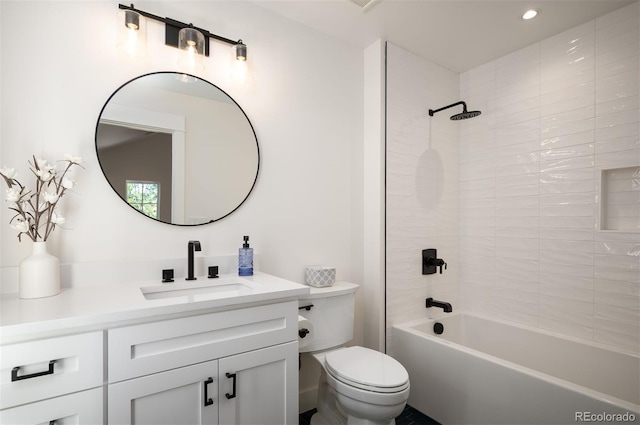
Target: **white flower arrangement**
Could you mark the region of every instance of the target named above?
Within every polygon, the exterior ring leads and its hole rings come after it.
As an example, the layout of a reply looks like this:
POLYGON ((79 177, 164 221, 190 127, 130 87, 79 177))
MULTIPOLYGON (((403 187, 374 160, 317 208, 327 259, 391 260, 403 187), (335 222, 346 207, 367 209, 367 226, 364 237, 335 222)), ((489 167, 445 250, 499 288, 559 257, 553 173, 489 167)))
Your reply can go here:
POLYGON ((19 232, 17 239, 21 241, 22 234, 26 234, 33 242, 46 241, 49 236, 56 226, 64 224, 66 220, 59 212, 57 208, 58 203, 67 190, 72 189, 75 184, 74 180, 70 179, 67 175, 72 166, 77 165, 82 167, 82 158, 72 156, 67 154, 62 162, 66 162, 64 169, 60 172, 45 160, 33 157, 33 162, 29 162, 31 172, 36 176, 36 187, 34 191, 29 190, 17 180, 17 171, 13 168, 4 167, 0 169, 0 173, 9 188, 6 191, 6 201, 10 203, 9 209, 16 213, 10 220, 11 227, 19 232))

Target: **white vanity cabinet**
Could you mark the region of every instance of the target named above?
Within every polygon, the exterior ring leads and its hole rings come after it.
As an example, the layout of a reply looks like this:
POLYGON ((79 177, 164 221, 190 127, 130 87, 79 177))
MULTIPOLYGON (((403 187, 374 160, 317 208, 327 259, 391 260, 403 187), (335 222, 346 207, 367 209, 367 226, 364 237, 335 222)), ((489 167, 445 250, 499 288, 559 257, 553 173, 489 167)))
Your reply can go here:
MULTIPOLYGON (((243 424, 298 424, 298 298, 309 293, 308 287, 262 273, 257 273, 249 279, 227 276, 230 282, 243 282, 233 289, 223 281, 203 282, 204 292, 166 294, 162 297, 150 299, 145 296, 145 284, 67 288, 57 296, 34 300, 22 300, 16 294, 0 295, 0 425, 73 424, 77 425, 166 424, 243 424)), ((174 286, 161 289, 171 291, 174 286)))
POLYGON ((103 332, 98 332, 87 333, 4 345, 0 347, 0 424, 28 424, 53 423, 57 425, 70 424, 103 424, 103 332))
POLYGON ((298 424, 298 342, 294 341, 288 343, 227 357, 219 360, 220 381, 219 394, 220 401, 219 412, 220 424, 224 425, 235 424, 241 425, 254 424, 268 425, 285 424, 298 424))
POLYGON ((199 315, 112 329, 108 330, 108 423, 113 424, 262 424, 294 424, 298 422, 297 413, 298 350, 297 345, 297 301, 272 304, 199 315))

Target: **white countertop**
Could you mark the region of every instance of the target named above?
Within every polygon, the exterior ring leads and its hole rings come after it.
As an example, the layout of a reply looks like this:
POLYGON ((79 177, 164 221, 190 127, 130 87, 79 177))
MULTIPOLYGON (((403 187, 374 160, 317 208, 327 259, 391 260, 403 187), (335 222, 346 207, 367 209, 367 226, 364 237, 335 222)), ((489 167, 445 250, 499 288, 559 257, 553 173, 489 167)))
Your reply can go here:
POLYGON ((32 337, 37 338, 54 333, 99 329, 141 319, 178 314, 187 314, 191 311, 239 308, 246 304, 252 304, 300 298, 310 294, 310 287, 260 272, 248 277, 240 277, 236 275, 222 275, 217 279, 209 279, 202 277, 195 281, 187 282, 177 279, 175 283, 162 284, 158 281, 125 284, 69 288, 63 288, 60 294, 52 297, 35 299, 20 299, 17 294, 9 294, 0 296, 0 343, 9 343, 32 337), (224 285, 226 283, 241 283, 241 289, 236 291, 224 291, 177 296, 158 299, 147 299, 140 288, 153 287, 172 290, 184 286, 224 285))

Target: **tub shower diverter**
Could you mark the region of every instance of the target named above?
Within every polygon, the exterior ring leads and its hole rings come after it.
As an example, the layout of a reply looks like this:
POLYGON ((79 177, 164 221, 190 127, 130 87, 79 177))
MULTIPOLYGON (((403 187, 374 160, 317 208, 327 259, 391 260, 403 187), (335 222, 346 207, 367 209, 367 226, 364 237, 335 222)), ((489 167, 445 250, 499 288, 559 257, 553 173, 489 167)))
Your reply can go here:
POLYGON ((199 281, 189 281, 166 284, 141 287, 140 290, 145 299, 150 300, 164 299, 178 297, 199 295, 209 298, 224 298, 234 296, 251 294, 255 288, 253 283, 237 279, 217 280, 215 282, 199 281))

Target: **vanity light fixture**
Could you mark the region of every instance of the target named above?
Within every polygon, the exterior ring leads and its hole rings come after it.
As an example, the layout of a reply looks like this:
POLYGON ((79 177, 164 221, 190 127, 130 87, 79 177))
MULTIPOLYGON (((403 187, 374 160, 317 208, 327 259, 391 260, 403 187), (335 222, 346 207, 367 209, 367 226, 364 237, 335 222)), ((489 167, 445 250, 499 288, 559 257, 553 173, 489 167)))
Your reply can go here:
POLYGON ((540 11, 537 9, 528 9, 521 17, 521 19, 526 20, 530 20, 534 18, 538 15, 540 11))
POLYGON ((204 35, 199 31, 194 28, 192 24, 179 30, 178 37, 178 47, 180 50, 180 55, 177 63, 182 67, 187 69, 191 72, 204 71, 205 41, 204 35))
POLYGON ((247 57, 247 48, 245 44, 243 43, 241 39, 235 44, 235 45, 236 60, 242 61, 246 61, 247 57))
MULTIPOLYGON (((246 61, 247 55, 247 46, 240 40, 235 41, 212 33, 207 30, 169 18, 164 18, 135 8, 133 4, 128 6, 119 3, 119 9, 128 12, 132 12, 146 18, 161 22, 165 24, 165 44, 171 46, 182 49, 180 44, 183 39, 187 46, 186 50, 199 51, 199 33, 202 37, 203 41, 203 55, 209 57, 209 41, 212 39, 234 46, 236 54, 236 59, 240 61, 246 61)), ((125 12, 125 25, 129 26, 127 19, 132 19, 131 25, 135 27, 134 18, 127 18, 125 12)))
POLYGON ((117 45, 118 55, 131 59, 138 59, 146 55, 146 29, 145 20, 141 19, 141 15, 137 12, 133 10, 121 10, 118 14, 117 37, 117 45))

